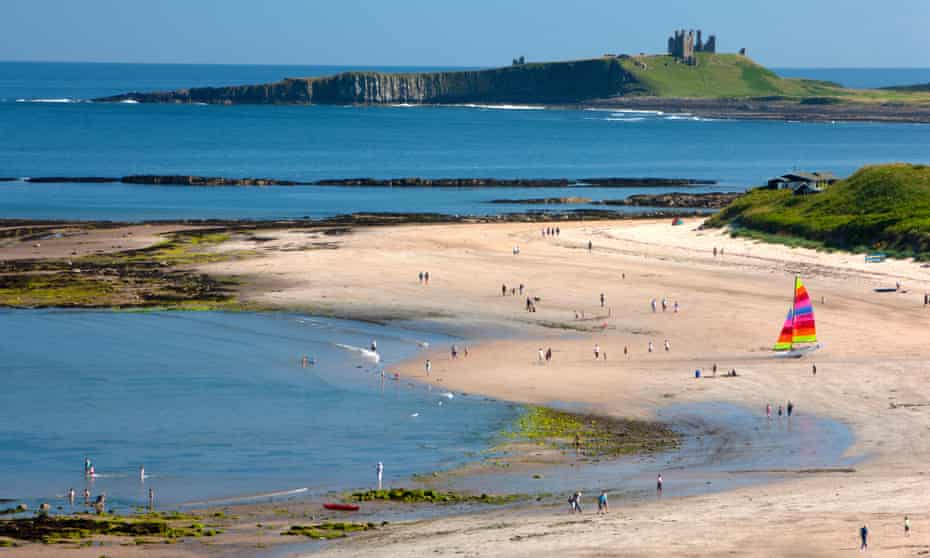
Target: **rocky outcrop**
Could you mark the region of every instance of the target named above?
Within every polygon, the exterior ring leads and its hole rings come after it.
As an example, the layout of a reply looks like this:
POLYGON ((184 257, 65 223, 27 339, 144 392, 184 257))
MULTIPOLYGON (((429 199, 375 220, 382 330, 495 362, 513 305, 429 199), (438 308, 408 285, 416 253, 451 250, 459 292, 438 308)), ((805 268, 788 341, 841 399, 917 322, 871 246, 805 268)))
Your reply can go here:
POLYGON ((134 92, 96 99, 100 102, 134 101, 148 103, 270 104, 404 104, 509 103, 569 103, 645 91, 644 86, 613 57, 577 61, 530 64, 483 70, 415 73, 347 72, 331 76, 308 78, 287 78, 277 83, 221 87, 205 87, 162 92, 134 92))
POLYGON ((377 178, 346 178, 311 181, 297 181, 268 178, 240 178, 210 177, 191 175, 130 175, 121 177, 31 177, 23 180, 34 183, 112 183, 119 182, 131 184, 204 186, 285 186, 304 185, 352 187, 357 186, 382 187, 434 187, 438 188, 481 187, 517 187, 521 188, 587 186, 596 185, 600 187, 651 187, 700 185, 717 183, 713 181, 682 178, 610 178, 588 179, 547 178, 471 178, 432 178, 414 177, 381 179, 377 178))
POLYGON ((633 195, 627 198, 618 200, 605 200, 592 202, 596 205, 606 205, 648 207, 673 208, 719 209, 728 205, 742 194, 738 193, 724 193, 720 192, 704 193, 686 193, 674 192, 662 194, 643 194, 633 195))

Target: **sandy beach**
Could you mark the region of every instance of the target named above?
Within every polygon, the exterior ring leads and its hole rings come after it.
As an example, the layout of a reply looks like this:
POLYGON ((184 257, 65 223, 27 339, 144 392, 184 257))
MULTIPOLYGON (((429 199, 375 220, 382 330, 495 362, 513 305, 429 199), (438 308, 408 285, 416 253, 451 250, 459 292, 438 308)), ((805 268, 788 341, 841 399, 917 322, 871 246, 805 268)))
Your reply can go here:
MULTIPOLYGON (((585 403, 604 413, 648 418, 669 401, 727 401, 758 409, 792 400, 801 412, 815 413, 847 422, 855 434, 854 454, 865 457, 853 473, 812 474, 759 488, 681 499, 667 493, 662 501, 615 509, 609 517, 570 517, 563 508, 480 514, 401 526, 331 545, 324 555, 383 556, 446 554, 527 556, 541 553, 580 556, 618 554, 642 556, 693 555, 841 555, 858 548, 857 529, 867 523, 873 534, 873 551, 883 555, 914 555, 926 549, 928 516, 923 506, 928 417, 924 405, 930 397, 924 380, 926 308, 921 304, 930 274, 914 262, 865 263, 861 255, 816 252, 731 238, 720 231, 698 231, 699 220, 675 227, 666 222, 576 223, 561 225, 559 238, 543 238, 538 225, 429 226, 363 230, 339 239, 336 250, 270 254, 262 259, 218 265, 209 271, 255 276, 254 299, 283 306, 311 304, 357 316, 431 316, 442 322, 501 325, 522 331, 521 340, 487 341, 471 349, 469 358, 452 361, 443 348, 430 355, 434 370, 428 380, 419 361, 402 366, 398 373, 456 389, 524 402, 572 401, 585 403), (790 299, 793 274, 801 273, 814 300, 823 350, 801 360, 773 358, 771 349, 790 299), (539 300, 536 313, 524 312, 524 297, 501 296, 501 284, 520 285, 539 300), (739 377, 694 380, 693 369, 708 371, 715 362, 721 370, 737 369, 739 377), (651 312, 651 298, 679 302, 680 312, 651 312), (538 346, 553 347, 554 361, 542 367, 535 362, 538 346), (907 293, 875 293, 874 288, 893 287, 898 280, 907 293), (914 536, 903 537, 903 515, 914 521, 914 536), (593 359, 594 343, 608 353, 608 361, 593 359), (419 284, 418 271, 430 271, 430 285, 419 284), (606 294, 606 308, 600 308, 599 293, 606 294), (260 287, 268 276, 276 288, 260 287), (581 335, 568 328, 591 329, 581 335), (651 339, 657 352, 646 352, 651 339)), ((273 242, 299 243, 300 233, 284 233, 273 242)))
MULTIPOLYGON (((870 552, 883 556, 915 556, 930 552, 930 515, 924 506, 926 457, 930 451, 930 390, 924 380, 927 373, 924 292, 930 289, 930 271, 911 261, 866 264, 862 255, 819 252, 732 238, 722 231, 700 229, 701 220, 691 219, 676 227, 668 221, 559 222, 559 237, 543 237, 541 224, 445 224, 360 228, 336 236, 303 229, 263 231, 260 241, 239 235, 212 249, 254 253, 253 257, 200 265, 200 272, 242 278, 244 303, 371 320, 417 319, 471 339, 468 358, 451 359, 447 347, 431 347, 432 372, 427 378, 421 357, 389 371, 445 388, 525 403, 574 402, 606 415, 652 419, 661 408, 677 403, 726 401, 759 411, 792 401, 798 414, 814 414, 847 423, 856 438, 847 455, 858 457, 854 472, 788 472, 784 481, 712 494, 679 498, 669 489, 661 499, 631 503, 613 500, 610 515, 569 516, 565 505, 523 506, 400 524, 328 544, 319 552, 325 556, 410 556, 433 555, 500 556, 700 556, 730 554, 744 556, 840 556, 858 550, 858 528, 867 524, 872 534, 870 552), (793 275, 800 273, 813 299, 822 349, 802 360, 775 358, 771 350, 791 299, 793 275), (537 363, 538 348, 553 348, 552 362, 537 363), (502 285, 518 288, 522 282, 526 294, 502 296, 502 285), (652 311, 649 301, 667 299, 668 311, 652 311), (904 515, 914 523, 912 536, 904 537, 904 515), (536 312, 526 312, 526 296, 535 297, 536 312), (902 283, 900 292, 875 292, 902 283), (429 284, 418 280, 419 272, 430 272, 429 284), (715 362, 720 370, 717 378, 707 378, 715 362), (608 358, 594 359, 595 343, 608 358), (718 377, 733 368, 737 378, 718 377), (694 369, 702 369, 705 378, 694 379, 694 369)), ((144 548, 144 556, 201 555, 198 546, 144 548)), ((6 551, 10 556, 47 556, 48 548, 32 545, 6 551)), ((210 550, 211 555, 254 555, 239 544, 225 553, 210 550)), ((137 555, 138 551, 114 547, 108 556, 137 555)))

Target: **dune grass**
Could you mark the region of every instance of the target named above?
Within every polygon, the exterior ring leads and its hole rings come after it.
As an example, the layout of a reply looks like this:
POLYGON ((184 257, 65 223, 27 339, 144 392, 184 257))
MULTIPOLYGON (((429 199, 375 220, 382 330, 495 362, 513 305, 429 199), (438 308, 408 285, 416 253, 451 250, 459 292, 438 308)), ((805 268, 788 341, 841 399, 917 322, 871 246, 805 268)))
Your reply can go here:
POLYGON ((756 189, 739 198, 708 221, 709 226, 732 225, 736 231, 750 231, 763 234, 758 239, 781 242, 791 239, 800 239, 829 248, 838 248, 857 252, 880 250, 896 256, 912 256, 921 259, 930 258, 930 166, 899 163, 864 167, 848 178, 828 187, 824 193, 796 197, 790 191, 756 189))

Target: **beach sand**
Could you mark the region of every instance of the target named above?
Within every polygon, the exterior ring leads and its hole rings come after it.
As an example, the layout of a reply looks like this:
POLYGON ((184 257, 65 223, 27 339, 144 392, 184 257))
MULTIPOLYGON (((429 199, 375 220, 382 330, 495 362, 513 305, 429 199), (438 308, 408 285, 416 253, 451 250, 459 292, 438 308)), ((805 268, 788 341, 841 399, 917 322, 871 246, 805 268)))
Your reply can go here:
MULTIPOLYGON (((872 555, 913 556, 930 552, 930 514, 927 509, 930 402, 927 324, 930 308, 923 305, 923 293, 930 289, 930 270, 905 260, 866 265, 862 255, 820 252, 731 238, 724 231, 698 229, 701 221, 692 219, 673 227, 668 220, 559 223, 559 238, 543 238, 543 224, 460 224, 362 228, 321 241, 319 232, 304 230, 263 231, 262 243, 238 238, 217 249, 256 251, 258 257, 204 265, 206 273, 245 277, 244 301, 362 319, 418 319, 483 340, 469 345, 469 357, 451 360, 446 347, 431 347, 432 375, 426 378, 421 357, 390 371, 452 389, 526 403, 575 402, 609 415, 652 418, 661 407, 681 402, 730 402, 759 411, 793 400, 798 414, 812 413, 847 423, 856 437, 849 455, 862 456, 853 473, 802 471, 770 484, 692 497, 678 497, 669 489, 661 500, 631 503, 614 500, 609 516, 569 516, 565 506, 527 506, 399 524, 325 545, 323 556, 413 556, 436 555, 495 556, 719 556, 839 556, 858 550, 858 528, 866 523, 872 534, 872 555), (793 275, 800 272, 813 299, 822 349, 802 360, 774 358, 771 349, 791 301, 793 275), (501 287, 522 284, 538 300, 536 313, 525 312, 525 296, 501 296, 501 287), (693 378, 696 367, 708 374, 716 362, 721 372, 736 368, 737 378, 693 378), (538 348, 553 348, 553 362, 540 366, 536 357, 538 348), (668 299, 669 311, 652 313, 650 299, 668 299), (904 538, 903 515, 910 516, 915 533, 904 538), (898 280, 906 292, 878 293, 875 288, 893 287, 898 280), (593 359, 595 342, 609 355, 607 361, 593 359), (417 281, 421 270, 431 273, 429 285, 417 281)), ((32 545, 9 551, 11 556, 43 555, 32 545)), ((169 555, 167 549, 148 547, 145 555, 169 555)))

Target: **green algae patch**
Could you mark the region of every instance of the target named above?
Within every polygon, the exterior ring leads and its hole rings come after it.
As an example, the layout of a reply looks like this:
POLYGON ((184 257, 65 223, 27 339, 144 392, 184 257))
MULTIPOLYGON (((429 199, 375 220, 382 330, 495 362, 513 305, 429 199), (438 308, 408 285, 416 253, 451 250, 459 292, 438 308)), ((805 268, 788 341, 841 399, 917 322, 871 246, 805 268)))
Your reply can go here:
POLYGON ((0 521, 0 537, 49 544, 82 542, 97 536, 131 537, 137 541, 142 539, 147 543, 162 542, 189 537, 212 537, 223 532, 218 529, 207 527, 199 523, 187 523, 192 516, 168 513, 160 514, 156 512, 144 516, 129 518, 121 518, 114 516, 106 516, 102 518, 74 517, 40 517, 8 520, 0 521), (181 525, 175 524, 180 520, 186 520, 181 525), (173 520, 175 525, 168 521, 173 520))
POLYGON ((291 526, 287 531, 280 533, 285 536, 302 536, 317 540, 323 540, 336 539, 346 537, 348 533, 365 531, 378 528, 374 523, 330 522, 324 522, 311 525, 302 526, 298 525, 291 526))
POLYGON ((98 519, 71 517, 40 518, 41 517, 0 521, 0 537, 51 544, 55 543, 76 542, 98 535, 141 537, 153 536, 158 537, 169 536, 170 528, 167 522, 158 520, 98 519))
POLYGON ((417 489, 393 488, 392 489, 372 490, 350 493, 345 499, 356 502, 378 501, 412 503, 451 504, 471 503, 494 504, 504 504, 518 501, 526 497, 519 495, 504 495, 482 494, 478 495, 465 493, 427 489, 417 489))
POLYGON ((508 435, 511 439, 528 441, 563 451, 573 450, 587 457, 610 457, 667 451, 679 447, 680 435, 663 423, 629 419, 621 419, 598 415, 568 412, 540 406, 532 406, 517 421, 514 428, 508 435))

